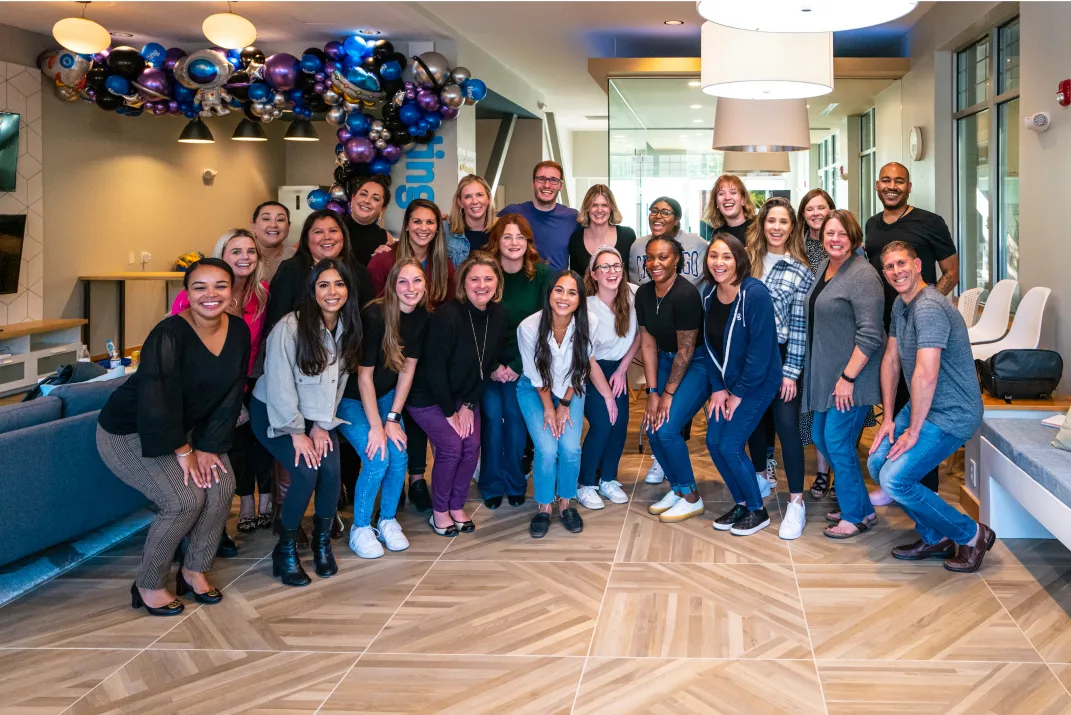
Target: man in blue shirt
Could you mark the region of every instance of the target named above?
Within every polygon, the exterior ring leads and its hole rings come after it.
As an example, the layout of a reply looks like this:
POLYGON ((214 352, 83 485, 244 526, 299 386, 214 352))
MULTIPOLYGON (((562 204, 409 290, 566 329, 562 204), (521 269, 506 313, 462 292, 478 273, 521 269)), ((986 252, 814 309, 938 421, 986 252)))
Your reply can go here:
POLYGON ((564 172, 560 163, 548 160, 538 163, 533 170, 533 184, 534 200, 506 206, 497 213, 499 217, 512 213, 520 214, 528 221, 533 232, 535 246, 541 257, 557 272, 566 269, 569 263, 568 250, 570 236, 577 228, 578 211, 556 202, 563 185, 564 172))

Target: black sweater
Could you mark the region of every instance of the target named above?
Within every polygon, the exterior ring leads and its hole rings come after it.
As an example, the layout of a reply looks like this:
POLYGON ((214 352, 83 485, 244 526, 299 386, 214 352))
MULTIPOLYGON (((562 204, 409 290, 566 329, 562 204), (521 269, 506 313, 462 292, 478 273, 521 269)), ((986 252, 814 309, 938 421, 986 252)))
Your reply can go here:
POLYGON ((415 379, 407 404, 412 407, 426 407, 438 405, 446 418, 454 415, 458 402, 480 403, 484 382, 499 364, 498 359, 506 321, 505 311, 498 303, 490 303, 484 311, 477 310, 470 304, 453 300, 440 305, 431 316, 425 335, 423 358, 418 364, 415 379), (483 380, 480 375, 477 353, 482 354, 483 380))
MULTIPOLYGON (((298 308, 307 278, 313 266, 310 262, 310 258, 299 253, 281 263, 270 285, 268 303, 265 314, 265 323, 263 335, 267 336, 282 317, 298 308)), ((358 306, 362 308, 375 297, 369 273, 364 266, 354 261, 348 265, 357 287, 358 306)))

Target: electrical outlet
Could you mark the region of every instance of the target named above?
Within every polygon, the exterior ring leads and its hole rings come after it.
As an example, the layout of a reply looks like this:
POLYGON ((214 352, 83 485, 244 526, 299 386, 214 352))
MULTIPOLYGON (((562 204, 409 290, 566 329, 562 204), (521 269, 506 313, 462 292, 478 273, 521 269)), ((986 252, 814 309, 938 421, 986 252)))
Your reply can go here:
POLYGON ((978 488, 978 483, 977 464, 975 460, 971 458, 970 463, 969 471, 970 481, 973 487, 976 489, 978 488))

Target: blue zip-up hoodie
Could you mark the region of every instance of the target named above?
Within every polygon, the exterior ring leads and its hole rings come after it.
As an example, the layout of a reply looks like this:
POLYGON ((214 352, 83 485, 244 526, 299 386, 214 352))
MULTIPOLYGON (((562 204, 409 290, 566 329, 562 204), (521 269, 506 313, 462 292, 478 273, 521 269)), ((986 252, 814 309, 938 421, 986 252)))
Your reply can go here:
MULTIPOLYGON (((739 397, 765 397, 782 382, 782 370, 773 303, 768 289, 763 282, 748 275, 741 283, 739 294, 731 307, 731 319, 726 328, 725 343, 723 347, 724 361, 719 361, 716 353, 711 347, 709 334, 705 334, 705 346, 714 364, 710 372, 712 392, 724 389, 739 397)), ((708 311, 716 289, 714 285, 704 285, 702 291, 704 314, 708 311)))

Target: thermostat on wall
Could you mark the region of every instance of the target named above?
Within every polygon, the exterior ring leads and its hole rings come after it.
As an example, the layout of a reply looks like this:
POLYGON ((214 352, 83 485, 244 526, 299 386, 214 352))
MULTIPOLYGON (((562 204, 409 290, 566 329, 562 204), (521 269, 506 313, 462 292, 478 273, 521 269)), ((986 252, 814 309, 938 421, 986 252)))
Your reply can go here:
POLYGON ((924 151, 923 134, 922 127, 918 126, 913 126, 910 131, 909 138, 909 155, 913 161, 919 161, 923 156, 924 151))

